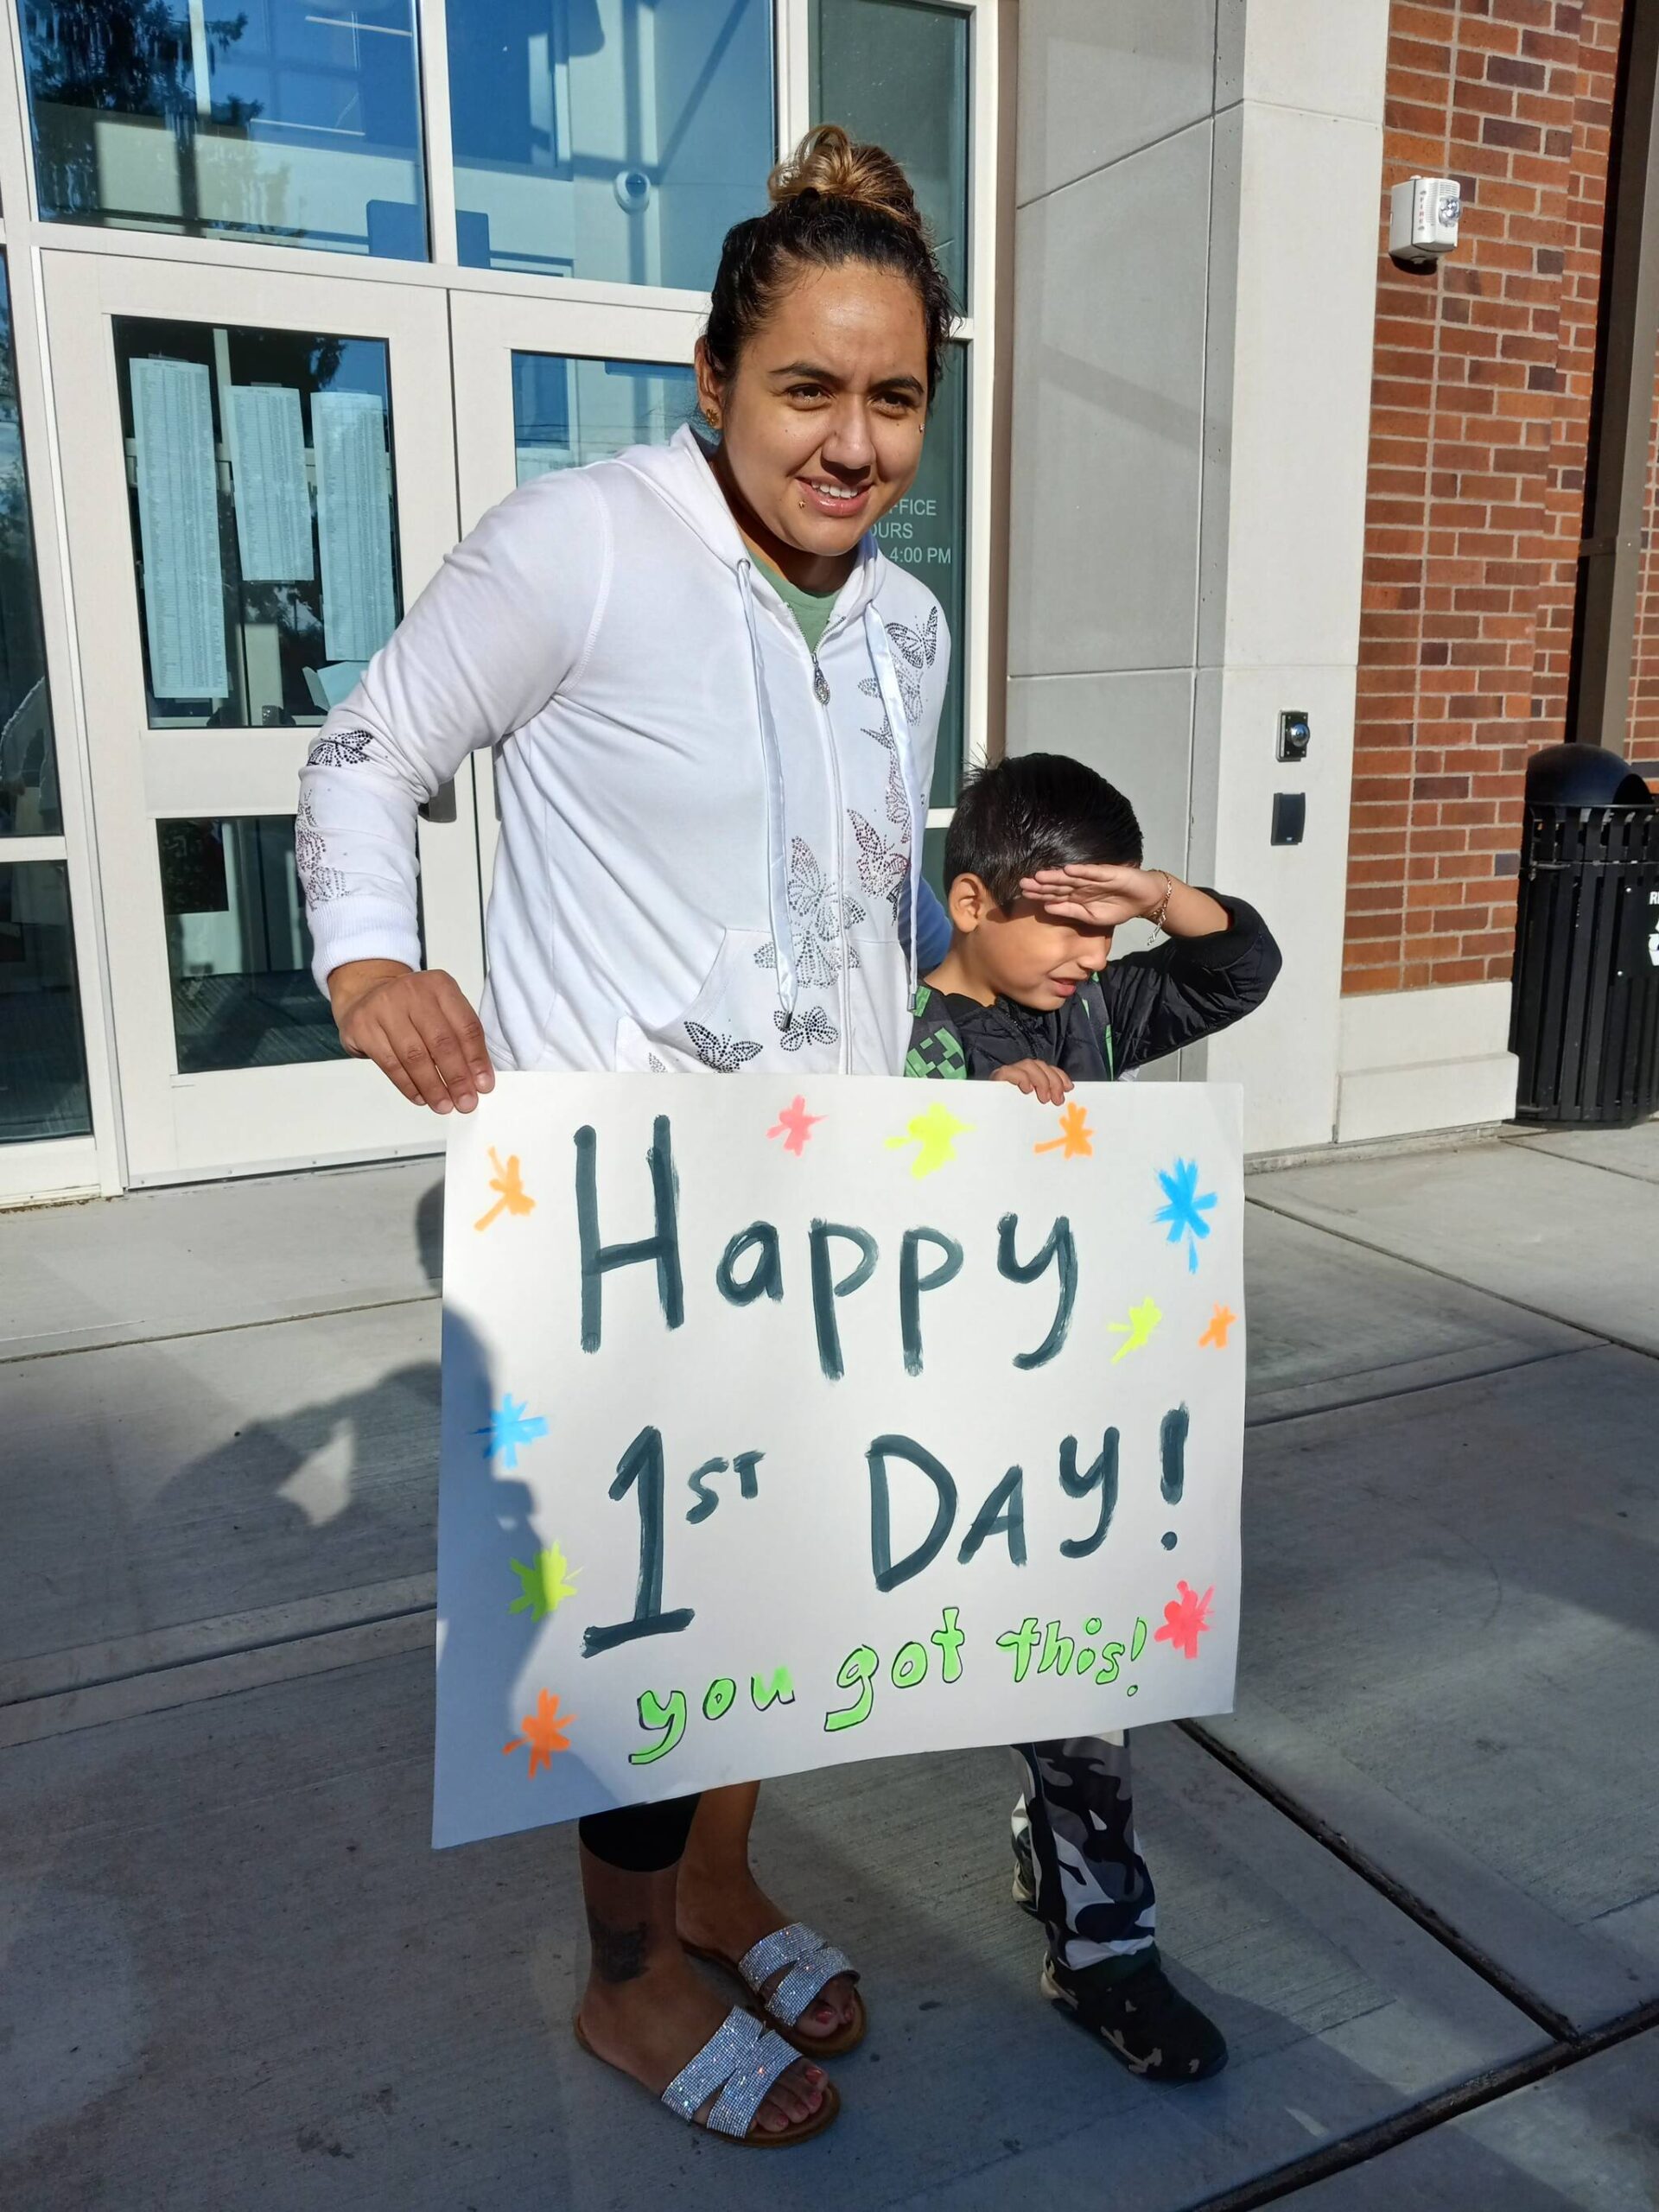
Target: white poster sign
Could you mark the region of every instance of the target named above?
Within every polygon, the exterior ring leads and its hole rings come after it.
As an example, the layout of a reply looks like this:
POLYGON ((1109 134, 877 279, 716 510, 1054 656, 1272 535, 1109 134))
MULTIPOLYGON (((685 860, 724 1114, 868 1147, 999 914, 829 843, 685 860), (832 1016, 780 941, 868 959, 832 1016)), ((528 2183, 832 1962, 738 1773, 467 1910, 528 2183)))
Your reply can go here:
POLYGON ((384 404, 374 394, 338 391, 314 396, 312 409, 326 649, 329 660, 368 661, 390 635, 396 623, 391 543, 390 465, 384 404))
POLYGON ((232 479, 243 581, 311 582, 315 576, 311 507, 306 470, 300 392, 291 386, 252 385, 231 387, 232 479))
POLYGON ((223 699, 229 693, 217 506, 216 461, 208 367, 184 360, 136 359, 130 365, 145 620, 152 690, 159 700, 223 699))
POLYGON ((1243 1356, 1240 1095, 1231 1086, 1081 1086, 1063 1110, 1040 1108, 1009 1086, 764 1074, 732 1080, 511 1075, 450 1133, 447 1188, 435 1843, 448 1845, 746 1778, 919 1750, 1072 1736, 1230 1707, 1237 1637, 1243 1356))

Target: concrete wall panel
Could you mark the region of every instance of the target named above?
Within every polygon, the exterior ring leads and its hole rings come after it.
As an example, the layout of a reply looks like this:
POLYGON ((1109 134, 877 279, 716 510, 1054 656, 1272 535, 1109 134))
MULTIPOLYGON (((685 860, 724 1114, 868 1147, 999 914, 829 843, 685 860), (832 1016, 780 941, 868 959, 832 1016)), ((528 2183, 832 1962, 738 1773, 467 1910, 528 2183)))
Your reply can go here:
POLYGON ((1224 658, 1230 665, 1357 660, 1376 271, 1367 245, 1376 218, 1381 162, 1380 128, 1338 118, 1251 104, 1243 108, 1236 295, 1230 384, 1230 543, 1224 658))
POLYGON ((1010 607, 1011 676, 1192 665, 1198 539, 1210 175, 1210 129, 1196 126, 1021 211, 1018 220, 1010 607))
POLYGON ((1211 113, 1215 66, 1215 0, 1023 0, 1016 192, 1021 205, 1057 190, 1211 113))
POLYGON ((1061 752, 1083 760, 1126 792, 1141 820, 1148 863, 1182 872, 1187 864, 1192 677, 1185 670, 1018 679, 1009 685, 1007 753, 1061 752))

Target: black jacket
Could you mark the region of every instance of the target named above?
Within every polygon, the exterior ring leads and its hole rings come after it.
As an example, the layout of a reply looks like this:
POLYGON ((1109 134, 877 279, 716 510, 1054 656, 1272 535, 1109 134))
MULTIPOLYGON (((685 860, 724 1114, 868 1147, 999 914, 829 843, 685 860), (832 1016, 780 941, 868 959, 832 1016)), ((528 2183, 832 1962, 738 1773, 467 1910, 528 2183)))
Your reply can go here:
POLYGON ((1214 894, 1232 917, 1229 929, 1198 938, 1172 939, 1113 962, 1058 1009, 1041 1012, 1001 998, 990 1006, 925 985, 919 993, 906 1074, 937 1079, 984 1079, 1020 1059, 1039 1059, 1080 1080, 1109 1080, 1229 1027, 1263 1002, 1282 964, 1279 950, 1261 916, 1243 900, 1214 894))

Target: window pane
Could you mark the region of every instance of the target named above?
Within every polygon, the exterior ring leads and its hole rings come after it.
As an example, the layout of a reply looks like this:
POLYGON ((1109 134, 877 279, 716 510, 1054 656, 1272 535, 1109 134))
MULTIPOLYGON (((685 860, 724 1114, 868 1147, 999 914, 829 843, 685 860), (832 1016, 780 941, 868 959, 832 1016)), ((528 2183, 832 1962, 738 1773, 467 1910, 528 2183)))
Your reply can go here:
POLYGON ((707 290, 711 286, 725 230, 763 207, 774 137, 770 0, 447 0, 447 22, 460 260, 464 264, 555 276, 707 290))
POLYGON ((48 218, 199 235, 233 234, 338 251, 420 260, 427 248, 413 0, 240 0, 234 10, 171 0, 66 7, 57 0, 22 0, 41 211, 48 218))
POLYGON ((45 671, 34 546, 16 396, 7 279, 3 259, 0 257, 0 836, 57 835, 62 829, 50 697, 45 671))
POLYGON ((587 465, 639 443, 665 444, 696 410, 695 373, 689 366, 638 361, 615 361, 517 352, 512 356, 514 428, 518 484, 555 469, 587 465))
POLYGON ((931 806, 952 807, 959 787, 963 742, 963 692, 966 660, 965 575, 967 537, 966 348, 952 345, 926 434, 923 461, 912 489, 874 528, 883 552, 898 565, 912 569, 939 599, 951 635, 951 670, 939 723, 931 806))
POLYGON ((968 306, 969 111, 969 28, 967 16, 950 8, 922 4, 922 0, 812 0, 811 111, 815 121, 839 122, 855 139, 879 143, 903 162, 957 301, 968 306))
POLYGON ((86 1135, 91 1129, 66 867, 61 861, 0 865, 0 1143, 86 1135))
POLYGON ((172 819, 157 824, 178 1067, 183 1074, 331 1059, 343 1055, 329 1008, 309 975, 312 945, 295 866, 293 817, 280 816, 228 819, 172 819))
POLYGON ((115 331, 150 728, 261 728, 314 725, 348 690, 401 614, 387 346, 379 340, 117 318, 115 331))

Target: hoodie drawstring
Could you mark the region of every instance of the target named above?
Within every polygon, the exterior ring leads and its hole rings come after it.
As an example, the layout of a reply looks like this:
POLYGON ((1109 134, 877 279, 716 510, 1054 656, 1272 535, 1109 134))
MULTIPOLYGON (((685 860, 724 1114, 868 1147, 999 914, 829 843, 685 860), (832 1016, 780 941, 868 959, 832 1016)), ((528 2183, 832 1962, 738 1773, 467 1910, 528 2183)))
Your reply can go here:
POLYGON ((750 645, 766 795, 768 863, 768 909, 779 1002, 786 1016, 792 1019, 798 995, 789 906, 784 778, 779 749, 766 686, 752 587, 752 564, 746 559, 738 563, 738 575, 750 645))
POLYGON ((873 602, 864 609, 863 621, 868 646, 887 719, 899 754, 900 769, 910 819, 908 969, 907 1013, 914 1015, 918 988, 918 925, 925 821, 919 792, 913 780, 913 750, 909 741, 909 727, 885 625, 873 602))

